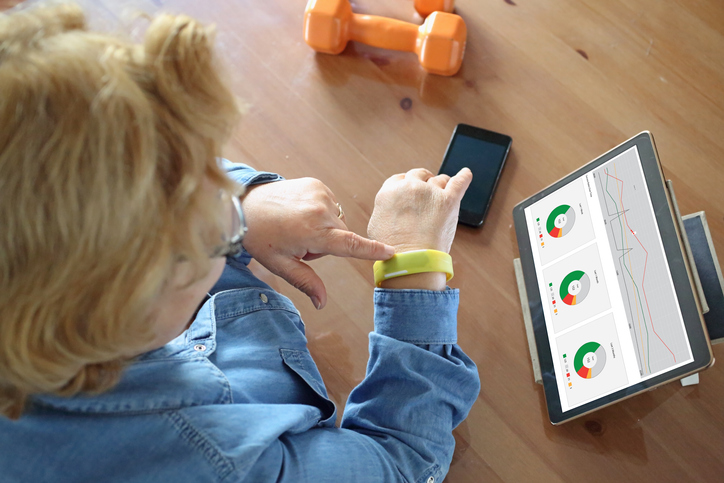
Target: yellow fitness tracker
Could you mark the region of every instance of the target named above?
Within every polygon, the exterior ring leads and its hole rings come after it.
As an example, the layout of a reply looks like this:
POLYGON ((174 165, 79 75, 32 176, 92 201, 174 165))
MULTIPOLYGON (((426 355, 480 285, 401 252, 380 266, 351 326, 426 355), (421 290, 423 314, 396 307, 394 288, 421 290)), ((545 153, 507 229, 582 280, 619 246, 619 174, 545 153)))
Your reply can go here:
POLYGON ((375 283, 378 288, 384 280, 406 275, 428 272, 442 272, 446 273, 446 281, 452 280, 454 274, 453 269, 452 259, 450 255, 441 251, 426 249, 395 254, 391 259, 384 261, 376 261, 373 266, 375 283))

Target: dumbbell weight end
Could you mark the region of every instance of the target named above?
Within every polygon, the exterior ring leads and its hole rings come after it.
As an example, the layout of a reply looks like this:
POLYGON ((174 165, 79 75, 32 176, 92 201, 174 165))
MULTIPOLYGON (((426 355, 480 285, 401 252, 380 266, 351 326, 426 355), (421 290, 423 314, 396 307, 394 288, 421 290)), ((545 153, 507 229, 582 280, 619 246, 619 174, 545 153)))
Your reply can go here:
POLYGON ((454 0, 414 0, 414 7, 418 14, 423 18, 425 18, 434 12, 439 11, 451 13, 454 9, 454 0))

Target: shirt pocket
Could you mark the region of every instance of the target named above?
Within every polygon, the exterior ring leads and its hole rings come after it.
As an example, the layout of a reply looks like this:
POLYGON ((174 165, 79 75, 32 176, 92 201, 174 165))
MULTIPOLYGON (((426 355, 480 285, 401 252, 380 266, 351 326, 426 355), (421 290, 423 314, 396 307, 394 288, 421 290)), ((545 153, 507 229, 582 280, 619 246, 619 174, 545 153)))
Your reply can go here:
POLYGON ((285 365, 301 378, 308 387, 314 394, 315 406, 321 411, 322 415, 317 424, 319 426, 334 426, 336 419, 336 406, 328 397, 319 372, 316 365, 308 351, 303 350, 283 349, 278 349, 285 365))

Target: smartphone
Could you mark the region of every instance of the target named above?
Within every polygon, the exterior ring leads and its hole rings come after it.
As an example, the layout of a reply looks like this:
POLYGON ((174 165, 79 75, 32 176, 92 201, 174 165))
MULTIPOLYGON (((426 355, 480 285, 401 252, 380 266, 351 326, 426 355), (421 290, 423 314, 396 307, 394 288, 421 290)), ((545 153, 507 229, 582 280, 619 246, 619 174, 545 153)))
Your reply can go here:
POLYGON ((473 180, 461 202, 459 217, 459 223, 477 227, 482 225, 500 176, 512 143, 512 137, 464 124, 457 124, 446 151, 439 173, 454 176, 464 167, 468 167, 473 173, 473 180))

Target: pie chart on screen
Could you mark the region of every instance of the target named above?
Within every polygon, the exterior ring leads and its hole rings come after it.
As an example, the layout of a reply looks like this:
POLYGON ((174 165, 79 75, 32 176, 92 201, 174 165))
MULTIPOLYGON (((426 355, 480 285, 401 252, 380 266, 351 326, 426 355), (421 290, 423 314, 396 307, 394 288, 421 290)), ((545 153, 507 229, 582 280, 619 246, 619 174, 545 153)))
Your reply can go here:
POLYGON ((566 275, 561 283, 559 292, 562 301, 566 304, 572 306, 579 304, 586 298, 590 290, 590 279, 586 273, 580 270, 576 270, 566 275))
POLYGON ((552 210, 547 219, 546 225, 546 229, 550 236, 554 238, 560 238, 570 232, 574 225, 575 221, 575 210, 570 205, 564 204, 559 206, 552 210))
POLYGON ((575 354, 574 361, 574 369, 579 376, 585 379, 590 379, 595 377, 603 371, 606 361, 606 352, 602 345, 596 342, 589 342, 582 345, 575 354))

